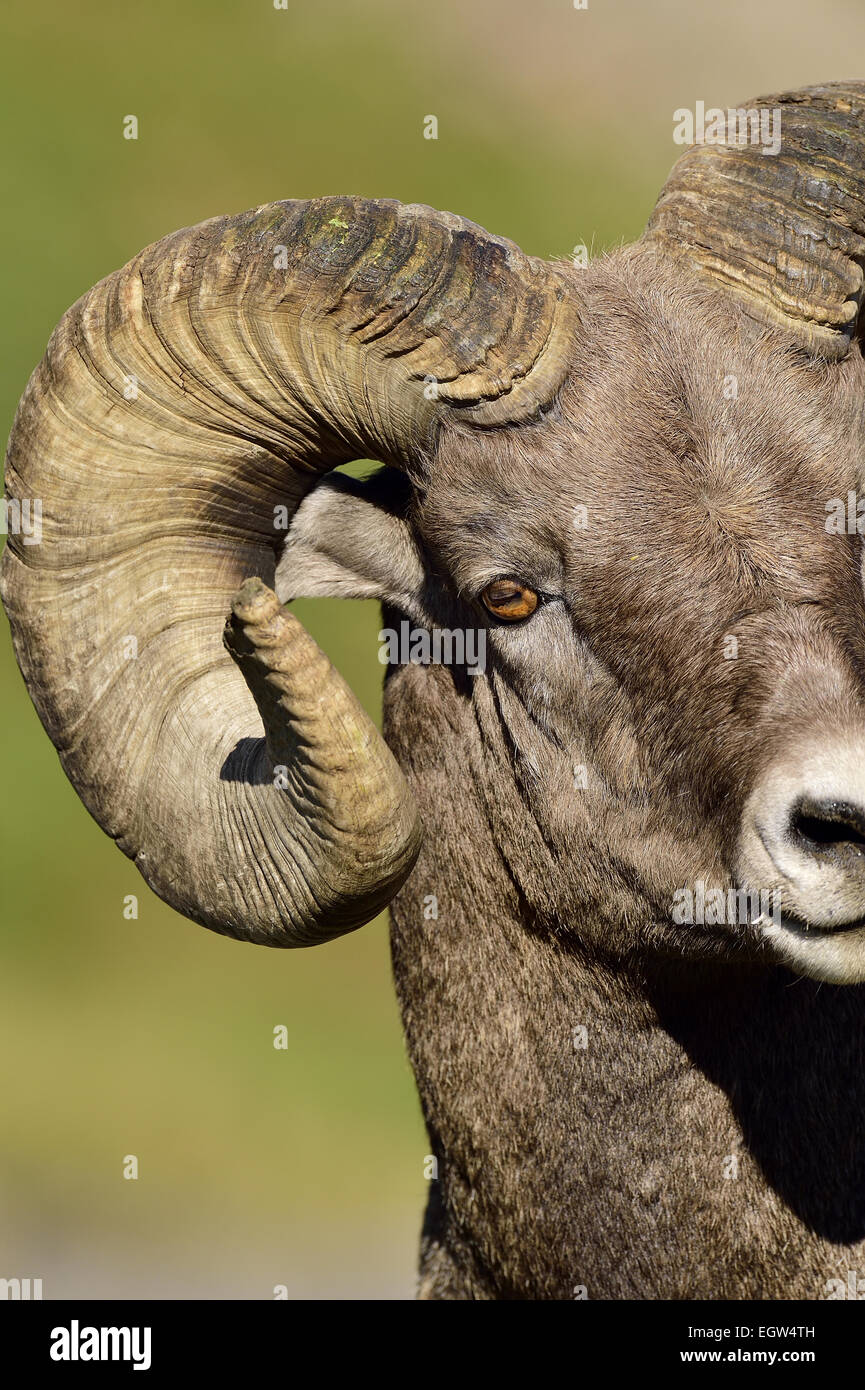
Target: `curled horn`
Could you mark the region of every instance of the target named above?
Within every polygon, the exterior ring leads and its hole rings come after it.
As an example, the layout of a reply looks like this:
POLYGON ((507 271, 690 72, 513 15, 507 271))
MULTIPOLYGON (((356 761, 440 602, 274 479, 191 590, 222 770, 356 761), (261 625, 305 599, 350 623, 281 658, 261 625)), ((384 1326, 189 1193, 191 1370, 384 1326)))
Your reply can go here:
POLYGON ((753 318, 786 331, 811 353, 832 360, 844 357, 854 336, 862 296, 865 255, 865 83, 834 83, 756 99, 734 113, 740 130, 748 111, 780 112, 780 150, 769 154, 760 143, 694 144, 679 159, 661 193, 642 239, 665 253, 686 259, 702 274, 733 291, 753 318))
POLYGON ((394 759, 348 687, 271 590, 286 520, 324 471, 360 456, 407 468, 429 457, 439 425, 450 416, 482 428, 532 418, 553 398, 565 372, 575 313, 562 273, 462 219, 423 207, 349 198, 276 203, 238 216, 215 219, 163 239, 95 287, 65 314, 19 405, 7 453, 7 502, 42 504, 41 544, 12 535, 3 558, 2 587, 19 663, 35 706, 80 797, 160 896, 181 912, 219 932, 272 945, 302 946, 343 933, 372 918, 410 873, 421 840, 417 813, 394 759))

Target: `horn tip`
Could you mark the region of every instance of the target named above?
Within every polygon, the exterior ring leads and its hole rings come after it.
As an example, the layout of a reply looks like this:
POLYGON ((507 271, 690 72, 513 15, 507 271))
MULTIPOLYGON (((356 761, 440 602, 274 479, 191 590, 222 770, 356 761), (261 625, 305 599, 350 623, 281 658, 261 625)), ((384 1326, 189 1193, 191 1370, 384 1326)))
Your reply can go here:
POLYGON ((281 605, 275 593, 257 575, 246 579, 232 598, 231 607, 232 615, 245 625, 265 622, 274 617, 281 611, 281 605))

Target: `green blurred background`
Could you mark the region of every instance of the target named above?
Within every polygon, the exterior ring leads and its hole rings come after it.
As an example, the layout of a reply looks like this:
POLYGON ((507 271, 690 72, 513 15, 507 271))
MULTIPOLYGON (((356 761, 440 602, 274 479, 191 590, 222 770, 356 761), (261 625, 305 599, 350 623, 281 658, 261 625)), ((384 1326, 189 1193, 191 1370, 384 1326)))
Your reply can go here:
MULTIPOLYGON (((394 197, 458 211, 541 256, 568 256, 578 242, 597 250, 638 235, 674 156, 672 112, 697 100, 723 105, 795 84, 861 75, 865 36, 861 0, 728 0, 717 6, 674 0, 593 0, 580 12, 570 0, 365 0, 286 0, 155 0, 143 5, 104 0, 5 0, 0 27, 4 215, 0 220, 0 272, 4 279, 0 413, 4 431, 55 322, 74 298, 149 242, 180 226, 278 198, 347 193, 394 197), (122 138, 123 117, 138 116, 139 140, 122 138), (422 138, 427 115, 438 118, 438 140, 422 138)), ((32 710, 13 660, 4 618, 0 635, 2 912, 0 922, 0 1277, 42 1278, 44 1297, 270 1297, 279 1283, 294 1297, 411 1297, 427 1149, 391 987, 385 919, 316 952, 273 952, 229 942, 187 923, 158 901, 78 803, 32 710), (139 921, 123 919, 123 898, 138 894, 139 921), (138 1181, 121 1176, 126 1154, 139 1157, 138 1181), (273 1028, 287 1025, 289 1049, 273 1050, 273 1028)), ((381 713, 375 606, 309 602, 296 608, 376 717, 381 713)))

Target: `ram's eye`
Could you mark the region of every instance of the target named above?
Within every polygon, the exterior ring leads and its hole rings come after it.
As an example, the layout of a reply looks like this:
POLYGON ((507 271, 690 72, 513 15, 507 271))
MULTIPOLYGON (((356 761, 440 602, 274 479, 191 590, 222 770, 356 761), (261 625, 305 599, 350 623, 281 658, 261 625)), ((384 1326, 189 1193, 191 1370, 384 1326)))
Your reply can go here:
POLYGON ((539 598, 537 592, 516 580, 508 579, 496 579, 486 586, 480 596, 483 603, 490 613, 505 621, 520 621, 530 616, 538 606, 539 598))

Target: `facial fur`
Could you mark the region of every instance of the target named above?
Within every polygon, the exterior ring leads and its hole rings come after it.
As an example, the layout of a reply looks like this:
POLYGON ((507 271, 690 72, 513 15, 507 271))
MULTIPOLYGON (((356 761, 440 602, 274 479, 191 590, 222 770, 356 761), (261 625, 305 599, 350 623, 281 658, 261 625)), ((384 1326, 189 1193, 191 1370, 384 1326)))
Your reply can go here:
MULTIPOLYGON (((582 325, 572 373, 555 411, 520 431, 447 432, 411 520, 439 582, 432 622, 486 627, 488 676, 470 684, 474 713, 490 758, 512 763, 526 819, 514 829, 498 823, 494 792, 488 807, 498 845, 515 879, 549 930, 565 933, 573 920, 595 922, 602 949, 628 955, 645 937, 678 954, 754 952, 765 944, 747 923, 676 926, 669 917, 674 892, 698 880, 723 888, 743 881, 736 854, 747 795, 773 760, 808 750, 816 728, 841 742, 865 728, 865 631, 859 536, 826 531, 827 503, 855 489, 862 474, 863 363, 858 352, 843 364, 823 365, 760 331, 726 301, 635 248, 574 273, 582 325), (492 622, 477 597, 489 579, 514 575, 544 596, 534 615, 514 625, 492 622), (602 902, 606 912, 586 918, 581 909, 602 902)), ((481 778, 480 793, 497 785, 492 775, 481 778)))

